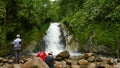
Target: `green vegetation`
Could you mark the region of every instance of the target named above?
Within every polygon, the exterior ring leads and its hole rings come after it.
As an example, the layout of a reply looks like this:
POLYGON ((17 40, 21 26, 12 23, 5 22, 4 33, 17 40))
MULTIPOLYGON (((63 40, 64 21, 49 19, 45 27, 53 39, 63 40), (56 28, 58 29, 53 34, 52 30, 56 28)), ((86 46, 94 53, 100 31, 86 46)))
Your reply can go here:
MULTIPOLYGON (((77 38, 79 42, 81 47, 84 46, 89 47, 89 45, 94 46, 104 45, 109 48, 112 52, 112 53, 115 52, 116 46, 116 45, 120 45, 116 43, 120 42, 120 41, 116 42, 120 37, 120 19, 119 21, 120 15, 120 1, 118 0, 87 0, 71 0, 63 1, 65 0, 60 0, 59 3, 60 9, 62 9, 60 14, 58 14, 64 17, 61 19, 64 24, 68 26, 69 31, 77 38)), ((120 49, 119 46, 118 48, 120 49)))
POLYGON ((22 50, 23 49, 29 45, 31 41, 35 40, 36 41, 40 41, 43 37, 44 36, 46 31, 49 26, 50 19, 47 16, 47 9, 48 9, 50 4, 49 0, 0 0, 0 56, 4 56, 12 53, 13 49, 12 50, 13 46, 14 45, 10 44, 14 39, 16 36, 16 34, 20 34, 23 41, 23 46, 22 50))
POLYGON ((27 47, 27 44, 28 46, 30 42, 34 40, 39 42, 43 37, 44 36, 47 29, 50 21, 60 21, 65 25, 66 25, 71 34, 72 34, 77 38, 79 42, 79 46, 82 48, 84 47, 88 47, 89 49, 90 46, 95 47, 101 46, 103 45, 107 47, 112 53, 116 51, 116 50, 120 50, 120 48, 117 46, 120 45, 120 18, 120 1, 118 0, 57 0, 53 2, 51 2, 48 0, 0 0, 0 56, 7 55, 5 54, 10 54, 10 51, 12 51, 12 45, 9 43, 14 39, 16 34, 21 34, 23 40, 23 48, 27 47))

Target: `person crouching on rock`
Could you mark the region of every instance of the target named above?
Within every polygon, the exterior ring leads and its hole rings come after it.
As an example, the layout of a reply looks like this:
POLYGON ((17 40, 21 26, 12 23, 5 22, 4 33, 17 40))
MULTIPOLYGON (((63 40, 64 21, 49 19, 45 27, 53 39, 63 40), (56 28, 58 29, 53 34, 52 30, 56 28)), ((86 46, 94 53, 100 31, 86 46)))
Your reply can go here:
POLYGON ((52 52, 49 52, 45 59, 46 64, 51 68, 54 68, 54 58, 52 54, 52 52))

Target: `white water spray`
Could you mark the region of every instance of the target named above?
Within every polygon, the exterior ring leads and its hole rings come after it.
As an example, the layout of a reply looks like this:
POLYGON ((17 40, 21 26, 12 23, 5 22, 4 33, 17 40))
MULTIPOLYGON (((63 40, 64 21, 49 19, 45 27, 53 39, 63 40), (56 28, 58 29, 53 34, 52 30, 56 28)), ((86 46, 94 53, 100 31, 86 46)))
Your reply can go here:
POLYGON ((50 26, 47 31, 47 34, 44 38, 46 46, 45 47, 45 51, 47 52, 52 51, 54 56, 55 55, 56 55, 64 50, 64 45, 62 44, 60 44, 61 38, 60 40, 61 31, 60 33, 59 23, 51 23, 50 26))

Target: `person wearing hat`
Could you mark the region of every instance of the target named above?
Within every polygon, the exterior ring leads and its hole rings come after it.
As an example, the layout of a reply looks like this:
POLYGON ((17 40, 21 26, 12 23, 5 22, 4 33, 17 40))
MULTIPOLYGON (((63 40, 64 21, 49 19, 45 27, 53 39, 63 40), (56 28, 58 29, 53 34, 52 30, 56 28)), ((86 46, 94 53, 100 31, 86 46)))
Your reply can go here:
POLYGON ((15 54, 14 57, 14 62, 16 63, 20 63, 20 55, 21 43, 22 39, 21 41, 20 36, 18 33, 16 36, 16 39, 13 41, 15 54))
POLYGON ((45 60, 46 63, 50 68, 54 68, 54 58, 51 50, 46 57, 45 60))

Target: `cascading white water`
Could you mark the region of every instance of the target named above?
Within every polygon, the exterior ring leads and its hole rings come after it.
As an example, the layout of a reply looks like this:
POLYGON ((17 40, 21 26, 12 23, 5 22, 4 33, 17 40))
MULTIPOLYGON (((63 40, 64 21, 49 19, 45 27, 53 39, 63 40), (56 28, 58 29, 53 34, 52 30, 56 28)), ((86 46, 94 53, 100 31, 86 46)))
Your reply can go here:
POLYGON ((46 34, 48 34, 44 37, 45 43, 45 51, 47 52, 52 51, 54 56, 55 55, 56 55, 64 50, 64 45, 60 43, 61 39, 60 38, 61 34, 59 26, 59 23, 51 23, 49 28, 48 29, 46 34))
MULTIPOLYGON (((41 49, 45 49, 46 54, 47 53, 51 51, 53 52, 53 55, 56 55, 65 50, 69 51, 70 55, 72 56, 76 56, 80 55, 80 53, 72 51, 72 50, 69 44, 67 43, 69 43, 72 36, 67 36, 66 37, 67 33, 64 29, 63 34, 64 35, 62 35, 61 30, 59 26, 61 24, 57 23, 51 23, 47 31, 46 30, 46 34, 44 38, 43 37, 44 42, 43 43, 45 44, 41 44, 41 49), (64 40, 65 38, 64 42, 62 37, 63 36, 64 36, 64 40)), ((32 55, 36 55, 36 53, 31 53, 32 55)), ((77 45, 76 48, 78 48, 77 45)))

